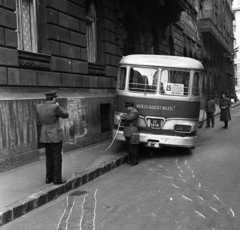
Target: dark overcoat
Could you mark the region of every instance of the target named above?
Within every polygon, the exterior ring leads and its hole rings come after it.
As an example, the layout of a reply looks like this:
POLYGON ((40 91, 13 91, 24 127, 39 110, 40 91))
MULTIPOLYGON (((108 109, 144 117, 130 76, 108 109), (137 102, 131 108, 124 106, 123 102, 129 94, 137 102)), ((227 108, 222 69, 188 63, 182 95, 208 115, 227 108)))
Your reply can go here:
POLYGON ((231 106, 231 100, 229 98, 225 97, 224 99, 220 99, 219 104, 221 111, 220 117, 220 121, 227 121, 231 120, 230 108, 231 106))
POLYGON ((64 119, 69 117, 69 113, 63 109, 57 104, 51 101, 46 101, 46 102, 37 106, 37 121, 38 125, 42 125, 41 126, 40 142, 45 143, 57 143, 62 141, 63 139, 63 132, 62 128, 59 123, 59 119, 60 117, 64 119))
POLYGON ((139 116, 139 111, 138 113, 137 109, 134 108, 126 114, 123 114, 121 117, 122 121, 123 119, 125 124, 124 129, 124 136, 127 137, 131 137, 131 144, 139 144, 139 135, 137 125, 138 118, 139 116))

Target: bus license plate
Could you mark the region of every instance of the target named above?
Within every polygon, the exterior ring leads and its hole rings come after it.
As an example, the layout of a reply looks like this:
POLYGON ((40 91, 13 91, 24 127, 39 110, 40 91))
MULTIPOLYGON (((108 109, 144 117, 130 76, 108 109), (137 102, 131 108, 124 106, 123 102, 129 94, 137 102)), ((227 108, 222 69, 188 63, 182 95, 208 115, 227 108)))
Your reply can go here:
POLYGON ((162 124, 162 120, 158 119, 151 119, 150 127, 154 129, 154 128, 157 129, 161 128, 162 124))

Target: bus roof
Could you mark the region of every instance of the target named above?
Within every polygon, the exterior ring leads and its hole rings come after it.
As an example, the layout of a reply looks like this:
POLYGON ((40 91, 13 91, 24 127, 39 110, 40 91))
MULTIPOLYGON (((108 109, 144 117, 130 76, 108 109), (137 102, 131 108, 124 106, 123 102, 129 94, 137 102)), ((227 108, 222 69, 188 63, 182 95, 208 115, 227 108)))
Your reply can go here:
POLYGON ((198 61, 192 58, 176 56, 162 55, 147 55, 142 54, 138 55, 130 55, 123 57, 120 61, 120 65, 135 65, 148 66, 165 67, 182 68, 203 70, 203 65, 198 61))

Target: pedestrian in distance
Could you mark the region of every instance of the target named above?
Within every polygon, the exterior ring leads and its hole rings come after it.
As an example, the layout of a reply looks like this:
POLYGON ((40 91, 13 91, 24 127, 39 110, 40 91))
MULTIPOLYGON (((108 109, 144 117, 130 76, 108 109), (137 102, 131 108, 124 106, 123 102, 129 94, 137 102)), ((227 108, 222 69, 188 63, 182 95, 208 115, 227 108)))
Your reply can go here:
POLYGON ((69 113, 59 106, 58 102, 56 101, 58 96, 56 90, 53 90, 45 93, 46 97, 46 102, 37 106, 37 121, 38 125, 41 125, 40 142, 44 144, 46 152, 46 183, 48 184, 53 182, 56 185, 62 184, 66 182, 66 180, 62 178, 62 151, 63 131, 59 123, 59 118, 65 119, 69 117, 69 113))
POLYGON ((122 121, 123 119, 124 125, 124 134, 126 141, 129 154, 128 160, 127 163, 131 165, 129 166, 134 166, 138 164, 138 154, 139 144, 140 140, 137 126, 138 116, 139 118, 139 113, 135 107, 134 109, 134 102, 125 102, 125 108, 127 109, 127 113, 125 114, 121 114, 120 117, 122 121))
POLYGON ((231 105, 231 101, 226 95, 226 93, 222 93, 221 97, 219 101, 219 104, 221 112, 220 117, 220 121, 224 121, 224 125, 225 124, 223 128, 228 129, 228 123, 231 119, 230 109, 231 105))
POLYGON ((215 120, 214 116, 216 109, 215 105, 215 101, 213 100, 212 99, 210 94, 208 97, 208 99, 206 105, 207 122, 207 124, 206 128, 210 127, 210 120, 211 122, 212 128, 213 128, 215 124, 215 120))

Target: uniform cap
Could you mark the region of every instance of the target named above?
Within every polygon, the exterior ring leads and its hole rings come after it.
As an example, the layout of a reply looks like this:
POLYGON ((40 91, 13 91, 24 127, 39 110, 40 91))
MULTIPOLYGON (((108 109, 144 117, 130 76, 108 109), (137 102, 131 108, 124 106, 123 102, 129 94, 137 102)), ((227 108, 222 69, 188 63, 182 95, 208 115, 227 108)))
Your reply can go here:
POLYGON ((45 93, 46 96, 51 96, 58 97, 57 92, 57 90, 52 90, 50 91, 45 93))
POLYGON ((134 107, 134 102, 130 101, 126 101, 128 102, 125 102, 125 107, 134 107))

